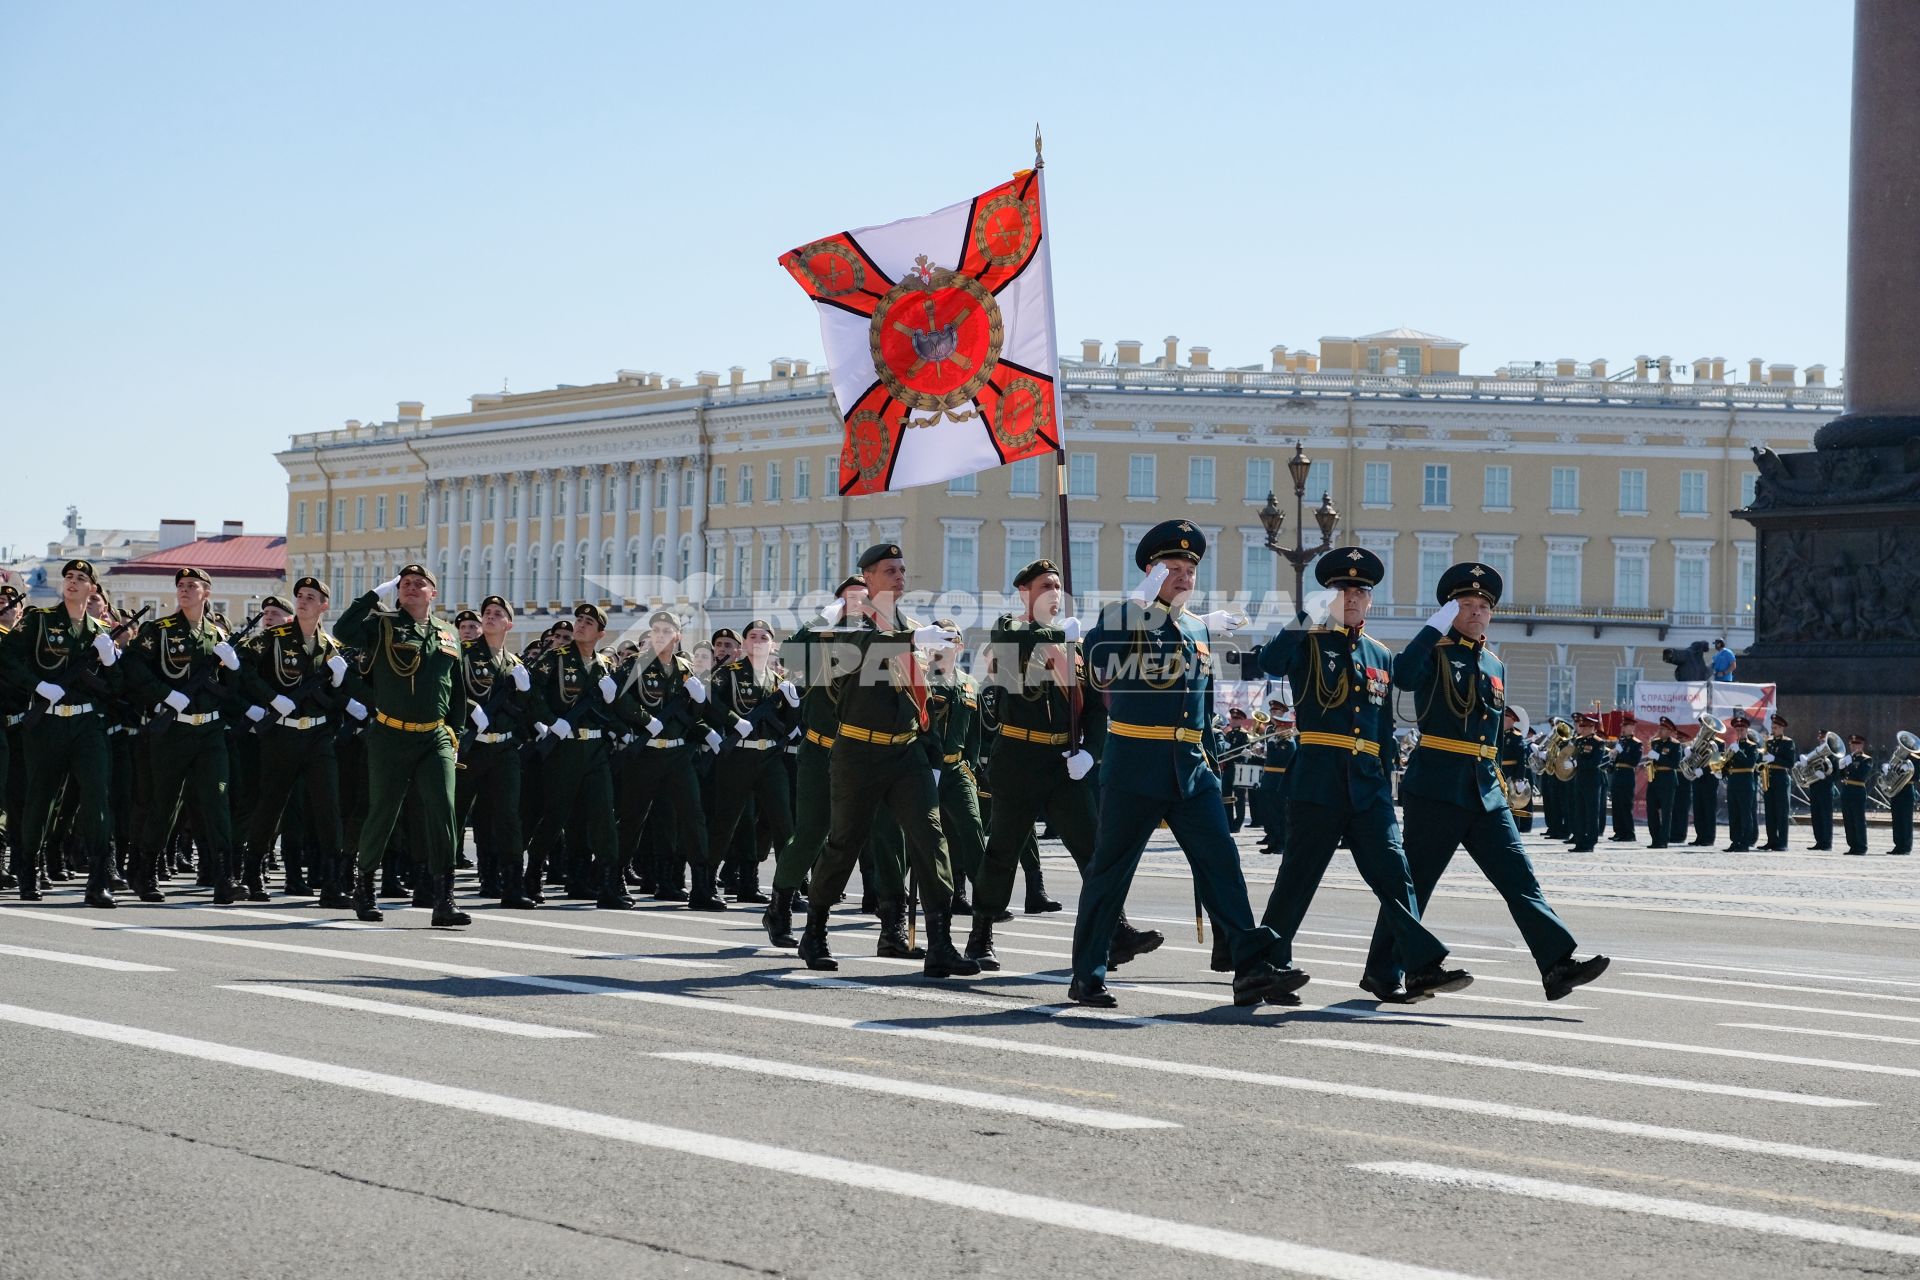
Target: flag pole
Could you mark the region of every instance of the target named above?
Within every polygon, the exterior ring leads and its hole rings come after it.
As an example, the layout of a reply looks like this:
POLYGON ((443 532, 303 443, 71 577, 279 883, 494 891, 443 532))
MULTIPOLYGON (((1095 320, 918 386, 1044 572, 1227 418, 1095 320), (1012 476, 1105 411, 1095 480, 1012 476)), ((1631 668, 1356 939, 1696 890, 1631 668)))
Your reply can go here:
MULTIPOLYGON (((1058 348, 1058 322, 1051 267, 1050 245, 1043 258, 1044 283, 1049 319, 1053 337, 1048 354, 1054 402, 1056 481, 1060 552, 1060 573, 1064 595, 1069 602, 1074 600, 1071 553, 1070 515, 1068 497, 1068 460, 1065 448, 1065 422, 1058 348)), ((1040 125, 1036 121, 1034 139, 1035 155, 1034 166, 1041 215, 1043 243, 1052 237, 1052 225, 1046 199, 1043 142, 1040 125)), ((1069 751, 1080 750, 1080 721, 1074 687, 1075 669, 1069 656, 1067 675, 1069 718, 1069 751)))

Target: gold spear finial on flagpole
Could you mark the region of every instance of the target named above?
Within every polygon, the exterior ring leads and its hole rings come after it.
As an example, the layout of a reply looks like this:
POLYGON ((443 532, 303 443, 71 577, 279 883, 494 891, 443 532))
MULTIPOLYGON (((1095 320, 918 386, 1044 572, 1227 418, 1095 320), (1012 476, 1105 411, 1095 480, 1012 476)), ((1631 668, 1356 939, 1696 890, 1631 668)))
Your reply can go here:
POLYGON ((1034 166, 1036 170, 1044 168, 1042 136, 1040 124, 1036 121, 1034 143, 1036 156, 1034 166))

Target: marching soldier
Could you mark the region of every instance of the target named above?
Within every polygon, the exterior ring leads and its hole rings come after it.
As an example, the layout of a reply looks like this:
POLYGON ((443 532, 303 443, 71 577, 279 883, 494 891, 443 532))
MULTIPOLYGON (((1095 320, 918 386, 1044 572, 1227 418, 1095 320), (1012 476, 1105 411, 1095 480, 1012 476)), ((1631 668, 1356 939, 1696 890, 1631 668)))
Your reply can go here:
POLYGON ((1257 794, 1262 817, 1263 835, 1260 845, 1262 852, 1277 855, 1285 849, 1288 833, 1287 785, 1289 773, 1298 749, 1293 716, 1283 701, 1275 699, 1268 703, 1273 735, 1265 745, 1260 785, 1257 794))
POLYGON ((1637 842, 1634 815, 1636 772, 1643 758, 1643 747, 1636 734, 1637 719, 1630 711, 1621 714, 1616 749, 1609 772, 1610 805, 1613 831, 1610 840, 1614 842, 1637 842))
MULTIPOLYGON (((0 819, 4 819, 7 859, 0 863, 0 890, 17 889, 18 883, 11 864, 18 857, 25 760, 18 758, 18 729, 25 716, 26 704, 4 675, 0 673, 0 819)), ((5 636, 18 625, 25 611, 25 601, 19 590, 10 584, 0 585, 0 652, 4 652, 5 636)))
MULTIPOLYGON (((957 882, 970 875, 977 882, 984 860, 987 837, 974 776, 980 754, 979 688, 971 675, 959 669, 958 658, 964 643, 958 638, 953 644, 932 651, 928 679, 928 710, 931 732, 940 740, 942 759, 938 786, 942 829, 948 841, 950 862, 957 882)), ((964 953, 981 964, 982 970, 999 969, 997 958, 976 952, 971 937, 964 953)), ((962 630, 954 619, 942 617, 934 622, 959 636, 962 630)), ((975 933, 982 921, 975 920, 975 933)))
POLYGON ((838 967, 828 948, 827 925, 831 906, 844 889, 872 829, 876 810, 884 806, 899 823, 925 905, 927 941, 923 972, 929 977, 974 976, 981 967, 953 947, 950 934, 952 883, 947 843, 938 822, 941 745, 929 732, 926 679, 921 654, 952 644, 960 637, 948 628, 921 624, 899 609, 906 582, 905 560, 898 544, 880 544, 865 551, 858 562, 869 591, 853 629, 834 638, 850 669, 838 675, 840 720, 830 762, 831 822, 827 845, 814 869, 812 895, 798 954, 810 969, 831 970, 838 967))
MULTIPOLYGON (((625 891, 615 827, 611 753, 618 725, 610 708, 619 692, 608 656, 596 647, 605 633, 606 615, 597 605, 583 601, 574 610, 573 643, 544 653, 530 673, 531 693, 539 720, 548 726, 544 736, 555 740, 542 768, 543 818, 533 838, 535 864, 546 864, 565 833, 568 858, 594 888, 596 907, 628 910, 634 903, 625 891)), ((582 877, 569 873, 569 886, 582 877)))
POLYGON ((1650 848, 1667 848, 1674 832, 1673 811, 1679 779, 1678 769, 1683 752, 1682 745, 1675 735, 1677 727, 1672 718, 1662 715, 1659 720, 1654 740, 1648 749, 1653 760, 1647 783, 1647 821, 1651 837, 1650 848))
MULTIPOLYGON (((1497 763, 1499 729, 1505 708, 1505 667, 1485 640, 1486 627, 1504 589, 1499 573, 1476 563, 1454 565, 1440 576, 1435 593, 1441 606, 1393 663, 1393 684, 1414 694, 1420 736, 1402 779, 1402 798, 1406 821, 1406 859, 1421 914, 1457 848, 1463 847, 1503 899, 1538 968, 1548 1000, 1559 1000, 1600 975, 1610 963, 1604 955, 1576 961, 1574 937, 1548 905, 1515 825, 1497 763)), ((1401 989, 1392 922, 1384 909, 1376 924, 1361 986, 1386 1004, 1421 998, 1401 989)))
POLYGON ((521 752, 534 713, 530 668, 509 649, 514 612, 503 596, 491 595, 484 599, 478 618, 479 635, 462 645, 461 681, 469 712, 469 729, 461 744, 456 785, 456 822, 462 827, 472 818, 482 896, 497 896, 503 908, 525 910, 537 906, 527 895, 522 865, 523 847, 521 812, 523 778, 521 752))
POLYGON ((657 802, 664 800, 673 832, 671 863, 675 885, 660 884, 655 900, 673 900, 681 864, 692 867, 693 892, 686 900, 689 910, 723 911, 728 908, 717 892, 715 859, 722 852, 710 845, 694 757, 699 743, 716 749, 722 742, 707 683, 695 674, 691 658, 680 652, 681 626, 675 614, 662 608, 651 615, 647 643, 622 678, 613 712, 639 739, 623 785, 629 788, 628 813, 636 831, 643 829, 657 802))
MULTIPOLYGON (((1690 842, 1692 846, 1713 847, 1717 842, 1719 791, 1719 776, 1710 768, 1702 768, 1700 776, 1692 781, 1691 786, 1695 839, 1690 842)), ((1703 727, 1696 732, 1709 732, 1703 727)))
MULTIPOLYGON (((321 625, 330 601, 330 589, 317 577, 305 576, 295 584, 293 619, 267 628, 245 645, 241 687, 254 705, 247 715, 259 725, 258 790, 245 835, 245 883, 249 900, 266 901, 264 863, 296 789, 304 796, 303 815, 310 847, 318 852, 312 876, 320 891, 318 906, 329 909, 350 909, 350 873, 343 864, 335 733, 346 697, 340 692, 350 667, 337 642, 321 625)), ((142 868, 148 876, 134 885, 144 902, 164 900, 151 878, 151 863, 142 868)), ((293 840, 285 837, 290 881, 294 874, 293 840)), ((270 620, 263 601, 263 624, 270 620)))
POLYGON ((176 612, 143 625, 132 646, 125 677, 129 693, 159 714, 145 727, 152 783, 139 834, 139 874, 146 883, 186 801, 191 806, 204 874, 211 879, 215 904, 232 904, 238 895, 229 799, 230 765, 226 727, 220 723, 223 710, 234 705, 240 659, 225 630, 206 614, 212 579, 202 570, 187 566, 175 571, 176 612))
POLYGON ((1591 852, 1596 847, 1604 822, 1603 798, 1606 779, 1606 746, 1599 735, 1600 723, 1598 715, 1582 712, 1576 714, 1575 772, 1572 780, 1574 807, 1573 829, 1574 837, 1573 852, 1591 852))
MULTIPOLYGON (((1199 617, 1185 610, 1206 548, 1205 534, 1187 520, 1169 520, 1148 531, 1135 548, 1135 564, 1146 576, 1131 598, 1106 609, 1084 644, 1089 683, 1106 694, 1109 716, 1094 854, 1086 870, 1074 933, 1070 1000, 1100 1008, 1118 1004, 1104 982, 1125 900, 1146 843, 1164 819, 1192 868, 1197 896, 1227 940, 1236 1006, 1286 999, 1309 978, 1286 963, 1286 946, 1269 926, 1255 925, 1235 843, 1228 831, 1219 778, 1208 766, 1204 745, 1213 716, 1210 629, 1229 630, 1241 620, 1222 612, 1199 617)), ((996 751, 996 825, 1008 781, 996 751)))
MULTIPOLYGON (((711 694, 715 717, 726 727, 721 753, 713 764, 709 847, 716 853, 730 849, 744 816, 751 811, 758 826, 771 834, 775 848, 784 846, 793 831, 787 773, 777 757, 799 715, 800 693, 777 667, 771 623, 757 618, 747 624, 744 634, 744 653, 713 671, 711 694)), ((736 896, 741 902, 759 894, 758 841, 754 832, 753 851, 741 867, 736 896)))
POLYGON ((1768 851, 1787 851, 1791 822, 1791 803, 1790 770, 1798 760, 1796 744, 1786 732, 1789 723, 1786 717, 1777 713, 1773 717, 1773 732, 1765 742, 1759 776, 1764 809, 1768 851))
POLYGON ((1853 733, 1848 739, 1848 753, 1842 757, 1836 772, 1840 784, 1839 795, 1846 845, 1845 854, 1863 857, 1867 851, 1867 793, 1875 772, 1875 765, 1868 751, 1865 736, 1853 733))
POLYGON ((1745 736, 1751 721, 1747 716, 1736 714, 1727 721, 1731 742, 1723 768, 1728 794, 1730 844, 1723 852, 1747 852, 1752 850, 1757 839, 1755 770, 1759 762, 1759 751, 1745 736))
POLYGON ((1518 831, 1524 833, 1531 830, 1533 796, 1537 787, 1529 763, 1529 746, 1519 727, 1520 719, 1516 708, 1509 706, 1502 711, 1502 727, 1499 737, 1499 750, 1496 766, 1505 782, 1510 808, 1518 831), (1525 782, 1529 791, 1524 795, 1517 792, 1517 784, 1525 782))
POLYGON ((61 603, 27 610, 0 642, 0 675, 9 687, 32 690, 36 699, 22 715, 19 733, 25 781, 16 855, 20 897, 24 901, 41 901, 41 868, 55 804, 70 774, 68 803, 74 807, 74 835, 89 860, 87 906, 114 907, 110 887, 108 794, 109 749, 105 719, 96 701, 116 680, 94 675, 112 669, 121 656, 108 626, 88 613, 88 602, 98 583, 95 568, 88 560, 68 560, 61 573, 61 603))
POLYGON ((359 833, 353 908, 361 921, 379 922, 384 918, 374 899, 375 878, 403 804, 412 796, 419 806, 425 861, 433 892, 432 925, 465 926, 471 919, 453 903, 456 742, 467 720, 464 687, 458 677, 461 656, 456 629, 431 614, 438 583, 425 566, 410 562, 394 577, 353 601, 337 622, 334 635, 342 643, 366 653, 375 711, 365 737, 368 783, 365 818, 359 833))

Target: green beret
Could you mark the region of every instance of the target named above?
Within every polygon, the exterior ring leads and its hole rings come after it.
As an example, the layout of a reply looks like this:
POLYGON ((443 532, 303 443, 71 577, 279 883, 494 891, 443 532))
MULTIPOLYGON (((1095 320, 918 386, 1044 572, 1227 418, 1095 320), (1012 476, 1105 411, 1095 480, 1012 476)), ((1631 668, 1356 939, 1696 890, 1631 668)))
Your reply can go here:
POLYGON ((74 559, 66 562, 61 571, 62 577, 71 572, 80 572, 97 585, 98 577, 94 565, 87 559, 74 559))
POLYGON ((460 610, 455 616, 453 620, 456 625, 464 622, 471 621, 477 624, 480 620, 478 614, 473 610, 469 608, 460 610))
POLYGON ((396 577, 417 576, 422 578, 437 590, 437 580, 434 576, 424 565, 417 563, 408 563, 400 568, 396 577))
POLYGON ((483 600, 480 607, 482 613, 490 605, 499 605, 509 618, 514 617, 514 610, 504 597, 497 595, 488 595, 483 600))
POLYGON ((1053 560, 1043 558, 1034 561, 1022 568, 1014 577, 1013 584, 1016 588, 1024 587, 1037 578, 1049 573, 1058 575, 1060 570, 1053 560))
POLYGON ((292 613, 292 608, 278 596, 269 595, 260 600, 260 609, 264 610, 270 608, 277 609, 283 612, 292 613))
POLYGON ((324 581, 314 576, 304 576, 297 581, 294 586, 294 593, 296 597, 302 589, 312 589, 321 595, 323 599, 330 599, 330 589, 324 581))
POLYGON ((204 570, 194 566, 185 566, 177 568, 173 576, 176 585, 185 580, 197 580, 211 587, 212 581, 210 577, 204 570))
POLYGON ((600 629, 604 630, 607 625, 607 616, 604 610, 595 604, 588 602, 582 602, 572 611, 575 619, 592 619, 600 629))
POLYGON ((875 544, 864 551, 858 561, 858 567, 863 571, 878 563, 890 559, 903 559, 903 551, 897 543, 875 544))

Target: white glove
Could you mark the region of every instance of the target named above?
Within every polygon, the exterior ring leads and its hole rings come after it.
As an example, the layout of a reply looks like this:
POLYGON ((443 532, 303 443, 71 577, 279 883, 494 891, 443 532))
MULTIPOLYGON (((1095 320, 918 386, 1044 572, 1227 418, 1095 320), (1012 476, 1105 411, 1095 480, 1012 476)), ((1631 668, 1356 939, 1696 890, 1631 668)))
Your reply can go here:
POLYGON ((1231 610, 1216 610, 1202 616, 1201 621, 1211 631, 1230 632, 1246 625, 1249 621, 1246 615, 1231 610))
POLYGON ((1082 749, 1071 753, 1062 753, 1066 759, 1067 770, 1071 780, 1078 781, 1084 778, 1091 769, 1095 761, 1088 751, 1082 749))
POLYGON ((732 726, 735 733, 743 739, 751 735, 753 728, 752 724, 745 718, 736 718, 732 726))
POLYGON ((613 679, 609 676, 603 675, 598 682, 598 687, 604 702, 609 703, 613 702, 617 693, 617 687, 613 679))
POLYGON ((296 704, 290 699, 284 695, 276 695, 272 700, 270 705, 277 714, 283 717, 290 717, 296 709, 296 704))
POLYGON ((400 579, 396 576, 376 586, 373 590, 383 603, 391 603, 397 596, 397 592, 400 579))
POLYGON ((163 700, 165 706, 171 707, 176 713, 185 713, 190 704, 188 698, 177 690, 169 692, 163 700))
POLYGON ((649 736, 653 737, 657 737, 661 736, 664 730, 664 724, 656 717, 650 717, 646 725, 646 730, 649 736))
POLYGON ((844 598, 837 598, 822 610, 822 617, 829 627, 837 625, 844 616, 847 602, 844 598))
POLYGON ((942 775, 942 771, 938 769, 933 769, 932 773, 933 783, 937 789, 942 775))
POLYGON ((327 659, 326 665, 332 677, 331 683, 333 687, 339 687, 343 682, 348 669, 346 661, 339 654, 334 654, 327 659))
POLYGON ((792 708, 800 706, 801 696, 797 688, 788 680, 782 680, 778 686, 778 690, 792 708))
POLYGON ((1775 756, 1773 752, 1768 752, 1763 756, 1764 761, 1770 764, 1775 762, 1775 756))
POLYGON ((267 714, 266 708, 255 705, 249 707, 245 713, 248 719, 254 723, 258 723, 264 720, 267 714))
POLYGON ((514 665, 512 669, 512 679, 517 691, 524 693, 530 690, 530 675, 524 663, 514 665))
POLYGON ((240 661, 237 653, 229 643, 223 641, 216 644, 212 651, 224 667, 231 671, 238 671, 240 667, 240 661))
POLYGON ((1131 594, 1131 598, 1141 605, 1149 604, 1157 599, 1160 588, 1170 574, 1164 562, 1156 562, 1150 569, 1143 580, 1131 594))
POLYGON ((684 685, 689 697, 695 704, 704 704, 707 700, 708 695, 706 686, 702 680, 696 676, 689 675, 685 680, 684 685))
POLYGON ((550 731, 559 738, 566 739, 572 736, 573 728, 567 720, 561 718, 553 721, 550 727, 550 731))
POLYGON ((717 751, 722 743, 721 735, 716 731, 709 729, 705 736, 705 743, 708 748, 717 751))
POLYGON ((1438 608, 1429 618, 1425 625, 1434 629, 1443 636, 1447 634, 1459 612, 1458 600, 1450 600, 1438 608))
POLYGON ((94 638, 93 646, 103 668, 110 668, 118 659, 118 651, 110 635, 102 633, 94 638))
POLYGON ((926 649, 944 648, 956 642, 960 637, 959 633, 940 626, 925 626, 915 630, 913 634, 913 643, 917 648, 926 649))
POLYGON ((1852 763, 1853 757, 1851 753, 1842 755, 1838 763, 1837 769, 1845 769, 1852 763))
POLYGON ((65 696, 65 690, 61 687, 45 681, 40 681, 36 687, 36 692, 51 705, 57 705, 65 696))
POLYGON ((1066 641, 1071 642, 1078 641, 1082 633, 1082 623, 1078 618, 1069 617, 1060 621, 1060 626, 1064 634, 1066 641))
POLYGON ((368 715, 368 711, 364 704, 355 699, 349 698, 345 708, 349 715, 358 720, 365 720, 368 715))
POLYGON ((483 708, 477 705, 471 707, 469 711, 469 718, 477 732, 485 733, 488 729, 489 720, 483 708))
POLYGON ((1310 626, 1323 626, 1330 615, 1333 603, 1338 593, 1335 589, 1327 588, 1308 594, 1303 601, 1301 611, 1310 626))
POLYGON ((548 726, 543 723, 535 722, 534 726, 536 742, 542 740, 547 736, 549 731, 548 726))

